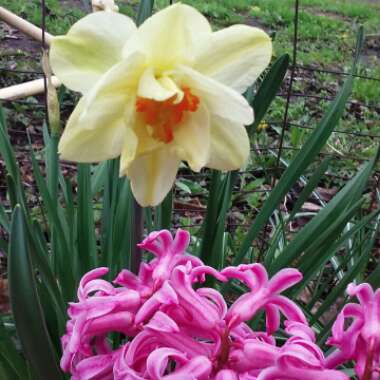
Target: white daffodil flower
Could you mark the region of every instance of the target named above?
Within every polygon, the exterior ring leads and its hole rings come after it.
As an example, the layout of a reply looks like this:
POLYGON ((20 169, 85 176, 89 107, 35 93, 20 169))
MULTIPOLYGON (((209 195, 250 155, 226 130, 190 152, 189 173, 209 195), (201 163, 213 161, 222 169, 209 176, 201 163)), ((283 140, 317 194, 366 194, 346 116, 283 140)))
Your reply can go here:
POLYGON ((260 29, 244 25, 235 25, 213 33, 208 20, 194 8, 178 3, 159 12, 148 19, 138 28, 128 16, 111 12, 99 12, 91 14, 78 21, 65 36, 54 37, 51 45, 50 60, 54 72, 67 87, 83 95, 68 121, 59 145, 59 151, 63 159, 79 162, 98 162, 120 156, 120 174, 130 178, 133 193, 137 201, 143 206, 154 206, 160 203, 173 185, 180 162, 184 159, 195 172, 204 167, 225 170, 240 169, 246 162, 249 155, 249 141, 245 127, 253 122, 253 110, 241 94, 253 83, 270 62, 272 51, 271 39, 260 29))

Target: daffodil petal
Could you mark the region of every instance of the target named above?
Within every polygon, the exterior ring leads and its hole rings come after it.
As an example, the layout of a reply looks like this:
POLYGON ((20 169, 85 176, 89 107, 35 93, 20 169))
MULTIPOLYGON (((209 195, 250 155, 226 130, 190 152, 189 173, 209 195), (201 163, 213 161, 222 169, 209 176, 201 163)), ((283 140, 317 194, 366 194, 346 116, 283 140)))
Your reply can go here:
POLYGON ((205 75, 210 76, 216 80, 242 93, 253 83, 268 65, 270 63, 272 52, 272 45, 270 37, 260 29, 244 25, 235 25, 216 32, 209 36, 200 40, 196 57, 196 64, 192 67, 205 75))
MULTIPOLYGON (((138 88, 137 95, 140 97, 151 99, 158 101, 164 101, 178 94, 181 99, 183 96, 183 92, 178 88, 171 86, 164 85, 167 84, 163 81, 158 81, 155 77, 153 68, 149 66, 144 72, 140 80, 138 88)), ((167 78, 166 82, 170 80, 167 78)))
POLYGON ((132 19, 122 14, 111 12, 96 12, 86 16, 73 25, 67 34, 63 36, 54 37, 51 44, 50 53, 50 61, 53 71, 65 85, 70 89, 84 93, 88 92, 106 71, 122 59, 122 50, 124 45, 127 40, 135 31, 136 27, 132 19))
POLYGON ((120 159, 120 172, 126 172, 136 156, 138 145, 138 139, 136 135, 132 129, 130 128, 126 128, 125 130, 124 139, 124 143, 120 159))
POLYGON ((248 135, 244 126, 219 117, 213 117, 211 121, 211 137, 210 158, 207 167, 223 171, 236 170, 244 166, 248 160, 250 148, 248 135))
POLYGON ((193 49, 198 39, 205 35, 211 35, 212 30, 208 21, 203 15, 193 8, 183 4, 179 3, 166 8, 156 13, 145 21, 138 29, 137 33, 127 42, 124 48, 124 56, 128 56, 131 52, 138 50, 142 51, 148 55, 148 64, 154 64, 155 68, 159 71, 167 70, 173 68, 173 64, 180 63, 188 63, 194 58, 193 49))
POLYGON ((199 171, 206 165, 209 159, 210 149, 210 127, 209 114, 205 106, 201 106, 197 112, 188 114, 186 119, 174 130, 174 140, 173 144, 177 154, 182 160, 187 161, 192 170, 199 171))
MULTIPOLYGON (((71 115, 69 119, 63 134, 60 140, 58 150, 62 159, 77 162, 98 162, 119 156, 123 145, 125 130, 125 123, 122 113, 116 115, 112 115, 112 120, 107 124, 98 124, 96 128, 88 129, 84 127, 86 125, 84 120, 88 120, 91 122, 96 122, 96 120, 89 120, 96 116, 91 113, 88 117, 82 118, 83 113, 85 112, 86 98, 82 98, 77 105, 74 111, 71 115)), ((103 122, 106 117, 102 117, 103 122)))
POLYGON ((149 132, 149 128, 152 128, 145 123, 142 118, 137 115, 133 128, 134 132, 138 138, 137 155, 143 155, 151 152, 164 146, 165 143, 157 139, 153 138, 149 132))
POLYGON ((117 64, 104 75, 90 92, 82 97, 69 119, 59 143, 59 152, 63 159, 79 162, 98 162, 119 156, 123 148, 127 127, 133 126, 135 121, 135 97, 134 93, 138 80, 138 73, 143 71, 143 57, 137 54, 128 61, 117 64))
POLYGON ((144 207, 158 205, 165 197, 173 185, 180 161, 173 151, 168 148, 164 148, 162 149, 157 149, 149 154, 138 157, 130 164, 127 173, 122 172, 121 174, 126 174, 130 177, 132 191, 138 203, 144 207))
POLYGON ((178 80, 191 89, 193 93, 199 96, 201 103, 205 105, 210 113, 217 116, 228 119, 241 124, 248 125, 252 123, 254 119, 253 114, 253 110, 244 97, 234 90, 222 84, 211 78, 207 77, 188 67, 184 66, 181 66, 175 70, 174 69, 173 75, 178 77, 178 80))

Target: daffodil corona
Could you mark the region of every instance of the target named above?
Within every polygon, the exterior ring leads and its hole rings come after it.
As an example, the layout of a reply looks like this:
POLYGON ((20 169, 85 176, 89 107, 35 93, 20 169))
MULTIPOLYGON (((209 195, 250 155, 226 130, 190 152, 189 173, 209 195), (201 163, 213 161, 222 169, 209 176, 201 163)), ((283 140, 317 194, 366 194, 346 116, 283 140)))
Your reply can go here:
POLYGON ((131 19, 124 15, 111 12, 99 12, 91 14, 78 21, 65 36, 54 37, 51 45, 50 58, 53 71, 67 87, 83 94, 68 122, 59 145, 59 151, 63 159, 79 162, 98 162, 120 156, 120 174, 129 176, 135 198, 143 206, 159 204, 173 185, 180 162, 185 160, 193 171, 198 171, 203 167, 225 170, 235 170, 245 165, 249 155, 249 140, 244 126, 253 123, 253 110, 241 94, 250 86, 267 66, 271 57, 271 42, 266 33, 259 29, 243 25, 235 25, 213 33, 207 20, 192 7, 178 3, 157 13, 137 28, 131 19))

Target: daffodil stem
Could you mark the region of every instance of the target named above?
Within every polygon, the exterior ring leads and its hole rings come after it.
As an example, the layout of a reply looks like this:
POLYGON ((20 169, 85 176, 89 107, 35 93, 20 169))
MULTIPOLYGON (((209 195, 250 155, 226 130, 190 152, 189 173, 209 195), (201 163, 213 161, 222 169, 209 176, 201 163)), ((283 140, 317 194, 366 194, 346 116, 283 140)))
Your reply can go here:
POLYGON ((130 268, 133 273, 138 273, 141 261, 141 249, 136 245, 143 240, 143 229, 144 225, 143 220, 143 209, 136 201, 132 195, 131 197, 131 206, 130 210, 131 224, 132 228, 131 229, 132 234, 131 239, 131 243, 130 268))

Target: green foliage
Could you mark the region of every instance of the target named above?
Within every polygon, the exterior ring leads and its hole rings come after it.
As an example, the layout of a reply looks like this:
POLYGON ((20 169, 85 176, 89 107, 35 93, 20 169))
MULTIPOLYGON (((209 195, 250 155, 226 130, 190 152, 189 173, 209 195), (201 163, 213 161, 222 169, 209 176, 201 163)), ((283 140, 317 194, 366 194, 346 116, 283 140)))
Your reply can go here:
MULTIPOLYGON (((46 12, 48 15, 46 26, 47 30, 54 35, 65 34, 74 22, 85 15, 85 10, 78 7, 64 7, 59 0, 45 0, 46 8, 46 12)), ((35 0, 25 1, 23 0, 3 0, 1 5, 36 25, 41 25, 41 17, 42 13, 41 8, 41 0, 35 0)))
POLYGON ((43 284, 38 284, 34 271, 35 269, 33 264, 30 250, 28 244, 28 235, 22 210, 20 206, 16 206, 14 210, 10 237, 9 266, 9 276, 11 300, 13 315, 18 334, 25 354, 29 359, 36 374, 41 379, 45 378, 54 380, 62 379, 62 375, 58 364, 58 356, 53 346, 46 324, 46 308, 44 313, 38 291, 38 287, 43 287, 43 284))

